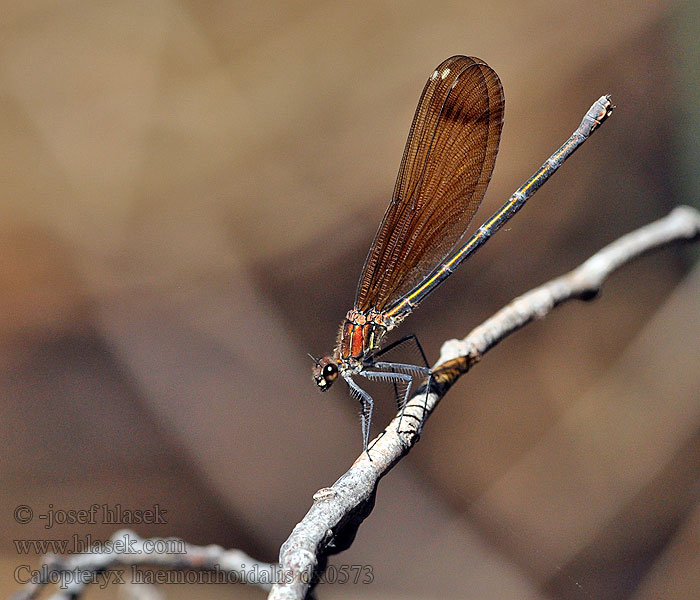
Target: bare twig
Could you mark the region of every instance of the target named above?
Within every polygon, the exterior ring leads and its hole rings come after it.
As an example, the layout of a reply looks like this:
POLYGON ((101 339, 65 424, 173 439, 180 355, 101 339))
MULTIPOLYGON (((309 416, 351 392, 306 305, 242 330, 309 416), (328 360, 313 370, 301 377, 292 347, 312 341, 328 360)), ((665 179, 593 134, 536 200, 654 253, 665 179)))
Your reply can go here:
MULTIPOLYGON (((403 413, 401 431, 398 427, 400 415, 396 416, 371 447, 371 461, 364 452, 346 473, 330 487, 319 490, 313 497, 313 505, 282 546, 279 565, 258 562, 239 550, 227 550, 215 545, 198 547, 174 538, 142 539, 128 529, 116 532, 108 543, 97 550, 65 558, 53 555, 45 557, 41 568, 31 574, 31 582, 15 596, 16 600, 35 599, 46 584, 58 584, 59 590, 51 599, 60 600, 79 597, 89 582, 103 586, 141 577, 140 583, 196 582, 249 583, 271 590, 269 598, 300 599, 306 596, 325 567, 328 556, 342 551, 350 546, 360 525, 372 510, 378 482, 418 441, 418 423, 428 418, 448 389, 495 345, 531 321, 545 317, 556 306, 570 299, 594 299, 605 279, 617 268, 649 251, 677 241, 685 241, 700 238, 700 212, 690 207, 679 207, 664 218, 624 236, 598 252, 576 269, 517 298, 471 332, 465 339, 446 341, 434 370, 434 380, 429 390, 424 386, 413 395, 403 413), (196 571, 200 577, 177 579, 177 574, 196 571), (149 566, 161 567, 159 571, 135 570, 149 566)), ((150 590, 149 586, 141 586, 138 593, 150 590)))
MULTIPOLYGON (((88 584, 94 583, 102 587, 110 584, 134 582, 141 584, 179 583, 244 583, 255 584, 269 591, 273 582, 283 579, 278 566, 256 561, 240 550, 226 550, 217 545, 195 546, 176 538, 156 538, 142 539, 131 530, 120 530, 113 535, 109 541, 93 551, 66 557, 51 555, 45 556, 41 567, 35 571, 17 571, 16 579, 30 581, 23 590, 14 595, 14 600, 29 600, 37 598, 44 586, 55 584, 60 590, 51 596, 51 600, 65 600, 80 597, 88 584), (160 566, 161 570, 143 571, 135 568, 135 567, 160 566), (194 576, 185 576, 188 571, 194 576)), ((151 585, 142 585, 137 587, 149 590, 151 585)))
POLYGON ((314 585, 314 577, 323 572, 328 556, 349 548, 361 523, 371 513, 379 480, 418 442, 418 424, 430 415, 446 392, 462 374, 466 373, 486 352, 508 336, 530 322, 544 317, 556 306, 570 299, 590 300, 596 297, 603 282, 614 270, 645 253, 673 242, 697 239, 700 235, 700 212, 690 207, 679 207, 663 218, 624 236, 598 252, 576 269, 517 298, 475 329, 464 340, 450 340, 443 345, 440 359, 434 368, 434 383, 426 395, 425 385, 415 393, 404 410, 400 432, 398 426, 400 415, 396 416, 370 448, 371 460, 363 452, 346 473, 330 487, 319 490, 313 497, 313 505, 282 546, 280 552, 281 569, 294 576, 274 586, 269 597, 275 599, 303 599, 314 585))

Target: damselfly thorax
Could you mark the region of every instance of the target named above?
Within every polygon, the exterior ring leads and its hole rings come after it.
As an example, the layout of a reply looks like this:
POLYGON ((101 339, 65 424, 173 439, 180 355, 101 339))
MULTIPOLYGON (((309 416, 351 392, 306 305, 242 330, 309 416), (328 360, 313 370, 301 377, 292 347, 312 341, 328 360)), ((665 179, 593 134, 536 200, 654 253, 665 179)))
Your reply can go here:
POLYGON ((349 369, 354 372, 357 365, 361 365, 375 353, 379 350, 380 344, 386 334, 393 326, 393 322, 384 318, 383 314, 372 310, 366 314, 358 310, 354 309, 347 313, 346 318, 340 329, 336 348, 334 352, 334 357, 339 363, 341 368, 349 369))
POLYGON ((366 365, 371 363, 372 357, 380 350, 381 344, 386 335, 396 324, 394 320, 375 310, 371 310, 366 313, 353 308, 347 314, 345 319, 340 328, 336 346, 332 356, 323 358, 318 361, 314 371, 314 377, 318 386, 325 391, 340 373, 343 377, 359 373, 366 365))

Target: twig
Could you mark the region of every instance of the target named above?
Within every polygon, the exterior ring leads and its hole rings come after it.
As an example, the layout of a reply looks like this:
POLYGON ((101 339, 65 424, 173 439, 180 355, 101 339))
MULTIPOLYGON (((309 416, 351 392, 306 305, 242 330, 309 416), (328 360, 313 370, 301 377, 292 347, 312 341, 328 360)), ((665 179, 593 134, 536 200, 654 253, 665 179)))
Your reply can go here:
POLYGON ((700 238, 700 212, 690 207, 679 207, 663 218, 626 235, 599 251, 576 269, 517 298, 475 329, 464 340, 450 340, 443 345, 440 358, 434 369, 434 384, 426 395, 425 386, 415 392, 404 410, 400 432, 398 426, 400 415, 396 416, 370 448, 371 460, 363 452, 348 471, 330 487, 319 490, 313 497, 313 505, 282 546, 280 552, 280 567, 294 577, 274 586, 268 598, 277 600, 304 599, 314 586, 314 577, 320 575, 325 567, 328 556, 342 551, 350 546, 361 523, 372 512, 378 482, 418 441, 418 424, 428 418, 448 389, 488 351, 505 338, 531 321, 545 317, 556 306, 570 299, 592 300, 596 297, 604 281, 614 270, 645 253, 676 241, 685 241, 700 238))
POLYGON ((465 339, 446 341, 434 370, 434 380, 429 391, 424 386, 416 391, 404 410, 401 431, 398 427, 400 415, 396 416, 371 447, 371 461, 364 451, 348 471, 330 487, 319 490, 313 497, 314 504, 281 547, 279 565, 258 562, 239 550, 227 550, 215 545, 198 547, 174 538, 142 539, 130 530, 117 531, 102 548, 67 558, 51 555, 45 557, 35 579, 15 596, 15 600, 29 600, 37 598, 44 586, 54 583, 60 587, 51 600, 61 600, 80 597, 88 583, 109 584, 124 582, 125 570, 117 567, 131 567, 130 577, 141 573, 142 583, 193 582, 188 579, 177 580, 167 575, 174 572, 195 571, 209 577, 207 581, 221 583, 250 583, 271 590, 270 599, 300 599, 306 597, 325 567, 328 556, 342 551, 350 546, 360 525, 372 510, 378 482, 418 441, 418 424, 429 417, 449 388, 489 350, 512 333, 534 320, 543 318, 556 306, 570 299, 592 300, 596 297, 604 281, 614 270, 649 251, 677 241, 685 241, 700 238, 700 212, 690 207, 679 207, 663 218, 622 237, 598 252, 576 269, 517 298, 475 329, 465 339), (156 565, 167 570, 142 573, 132 567, 156 565), (159 546, 171 549, 159 552, 159 546))
POLYGON ((23 590, 14 595, 14 600, 34 600, 46 585, 56 584, 60 590, 51 596, 51 600, 66 600, 79 597, 91 582, 105 588, 109 584, 135 582, 139 584, 182 583, 244 583, 255 584, 269 591, 273 582, 283 579, 278 566, 256 561, 240 550, 226 550, 217 545, 195 546, 176 538, 156 538, 142 539, 131 530, 120 530, 113 535, 109 541, 93 551, 66 557, 46 555, 37 571, 16 571, 16 579, 30 581, 23 590), (134 568, 152 565, 168 570, 139 571, 134 568), (179 574, 194 570, 197 575, 177 578, 179 574))

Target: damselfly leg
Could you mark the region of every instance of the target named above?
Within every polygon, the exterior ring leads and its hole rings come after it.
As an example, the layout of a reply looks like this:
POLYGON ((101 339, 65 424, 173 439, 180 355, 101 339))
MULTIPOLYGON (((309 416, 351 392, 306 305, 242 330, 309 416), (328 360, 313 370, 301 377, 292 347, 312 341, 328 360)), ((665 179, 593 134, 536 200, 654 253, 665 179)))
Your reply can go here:
MULTIPOLYGON (((427 409, 427 403, 432 377, 432 371, 427 365, 424 352, 414 334, 405 337, 377 353, 375 357, 381 357, 403 345, 412 343, 418 350, 426 366, 394 362, 370 360, 366 361, 363 369, 358 374, 371 381, 388 382, 393 384, 399 416, 397 428, 400 431, 406 405, 411 395, 414 379, 418 377, 428 377, 422 418, 409 415, 418 421, 417 432, 420 434, 427 409)), ((374 403, 373 397, 353 380, 352 375, 344 376, 350 388, 351 396, 360 402, 361 410, 363 449, 369 454, 369 444, 371 417, 374 403)))
MULTIPOLYGON (((379 364, 392 365, 410 367, 410 374, 427 376, 425 401, 423 407, 423 415, 420 420, 417 432, 419 436, 421 434, 427 407, 428 396, 432 379, 432 373, 424 351, 418 339, 415 334, 409 334, 385 347, 374 355, 374 362, 368 366, 375 366, 379 364), (408 348, 413 348, 414 352, 418 354, 422 362, 422 368, 415 365, 408 365, 387 360, 387 356, 399 350, 399 349, 408 348), (377 359, 384 357, 383 361, 377 363, 377 359)), ((403 394, 400 393, 395 383, 394 388, 397 405, 397 410, 400 412, 399 431, 404 413, 404 409, 409 397, 410 389, 403 394)))

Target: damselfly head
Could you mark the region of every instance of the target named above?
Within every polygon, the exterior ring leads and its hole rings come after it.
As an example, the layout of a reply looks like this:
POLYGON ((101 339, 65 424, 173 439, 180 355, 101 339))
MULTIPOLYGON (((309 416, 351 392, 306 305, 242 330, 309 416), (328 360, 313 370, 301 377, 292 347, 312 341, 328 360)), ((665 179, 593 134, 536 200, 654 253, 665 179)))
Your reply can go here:
POLYGON ((313 368, 313 377, 316 384, 320 389, 322 391, 326 391, 333 383, 337 379, 339 371, 337 362, 331 357, 325 357, 317 360, 313 368))

